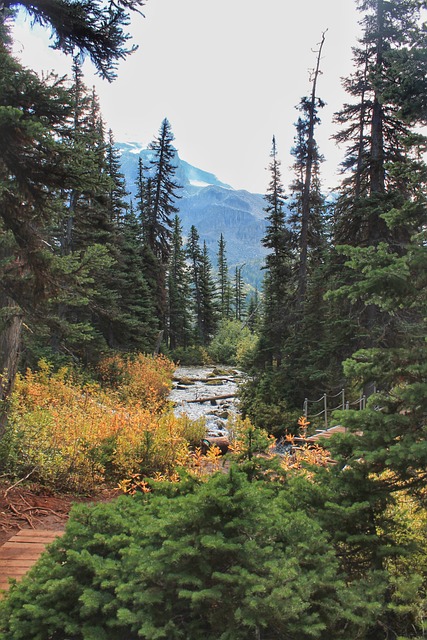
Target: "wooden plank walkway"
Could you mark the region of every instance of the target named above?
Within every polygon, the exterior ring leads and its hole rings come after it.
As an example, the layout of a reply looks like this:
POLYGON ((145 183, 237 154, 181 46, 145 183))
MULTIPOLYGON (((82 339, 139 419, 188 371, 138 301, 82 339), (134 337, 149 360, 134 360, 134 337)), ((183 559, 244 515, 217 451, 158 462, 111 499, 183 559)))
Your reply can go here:
POLYGON ((48 544, 57 537, 62 535, 64 531, 48 531, 28 529, 21 530, 0 547, 0 598, 3 591, 7 591, 9 587, 8 578, 14 578, 20 580, 35 563, 48 544))

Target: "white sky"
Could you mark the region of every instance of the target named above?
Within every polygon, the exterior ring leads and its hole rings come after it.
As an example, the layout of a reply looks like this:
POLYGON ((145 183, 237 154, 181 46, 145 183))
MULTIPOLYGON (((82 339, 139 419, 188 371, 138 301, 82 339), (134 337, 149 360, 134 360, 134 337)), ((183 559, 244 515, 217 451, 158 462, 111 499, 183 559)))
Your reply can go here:
MULTIPOLYGON (((351 49, 356 43, 358 13, 353 0, 207 0, 147 0, 144 18, 135 14, 130 29, 140 49, 119 66, 117 79, 111 84, 96 77, 89 61, 84 66, 86 84, 95 86, 101 102, 101 111, 108 127, 112 128, 116 141, 136 141, 145 146, 156 136, 163 118, 168 117, 175 137, 175 145, 182 159, 204 170, 212 172, 221 180, 235 187, 265 194, 269 180, 267 169, 273 133, 276 139, 285 187, 292 181, 290 150, 295 132, 294 124, 298 116, 295 107, 302 96, 310 93, 309 70, 315 66, 316 55, 314 51, 323 31, 327 29, 318 94, 328 104, 321 112, 322 124, 316 133, 320 149, 327 159, 323 170, 324 186, 331 189, 338 182, 337 169, 342 153, 329 138, 334 129, 332 117, 346 99, 340 79, 352 70, 351 49)), ((55 70, 62 73, 70 69, 71 60, 48 48, 46 38, 40 30, 30 32, 30 23, 20 21, 15 28, 15 50, 25 66, 38 70, 55 70)))

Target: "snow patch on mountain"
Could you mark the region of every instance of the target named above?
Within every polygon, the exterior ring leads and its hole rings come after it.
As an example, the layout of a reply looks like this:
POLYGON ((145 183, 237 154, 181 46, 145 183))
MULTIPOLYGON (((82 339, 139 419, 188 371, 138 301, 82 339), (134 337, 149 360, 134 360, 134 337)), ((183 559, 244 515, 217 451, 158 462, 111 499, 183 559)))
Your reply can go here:
MULTIPOLYGON (((182 187, 179 191, 179 198, 176 203, 182 223, 184 236, 188 236, 192 224, 197 228, 202 242, 206 241, 212 265, 216 268, 218 245, 221 232, 225 237, 228 264, 232 275, 234 267, 246 263, 242 273, 243 280, 259 287, 262 279, 262 267, 267 250, 262 244, 266 226, 264 206, 266 206, 263 196, 243 190, 236 190, 221 181, 213 174, 193 166, 180 158, 176 151, 174 161, 176 168, 174 181, 182 187)), ((155 153, 136 142, 116 143, 121 153, 121 166, 126 179, 127 188, 134 198, 136 190, 136 180, 138 172, 138 159, 141 158, 145 169, 148 170, 155 153)))

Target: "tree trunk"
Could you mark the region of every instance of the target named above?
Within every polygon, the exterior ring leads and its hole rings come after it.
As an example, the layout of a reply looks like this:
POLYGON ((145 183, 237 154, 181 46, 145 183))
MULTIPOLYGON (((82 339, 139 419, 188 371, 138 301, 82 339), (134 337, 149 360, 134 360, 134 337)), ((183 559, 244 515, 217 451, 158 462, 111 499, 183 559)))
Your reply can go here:
POLYGON ((21 342, 22 325, 23 321, 22 316, 22 311, 18 305, 9 297, 5 294, 0 294, 1 319, 0 322, 0 438, 3 436, 7 418, 7 402, 12 392, 15 378, 18 369, 18 365, 21 342))
POLYGON ((322 51, 325 40, 325 33, 324 31, 318 52, 316 68, 313 76, 312 91, 310 103, 309 121, 309 125, 307 141, 307 160, 305 170, 304 184, 302 197, 301 214, 300 259, 298 273, 298 306, 302 304, 305 298, 307 283, 308 238, 310 215, 310 205, 314 152, 315 145, 314 134, 316 110, 316 100, 317 80, 320 73, 320 64, 322 51))

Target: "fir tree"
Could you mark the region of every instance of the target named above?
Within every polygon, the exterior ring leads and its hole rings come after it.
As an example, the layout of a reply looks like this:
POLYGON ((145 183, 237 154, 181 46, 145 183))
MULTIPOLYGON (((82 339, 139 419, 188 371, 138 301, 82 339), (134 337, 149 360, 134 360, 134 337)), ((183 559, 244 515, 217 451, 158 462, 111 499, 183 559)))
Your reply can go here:
POLYGON ((108 203, 110 222, 118 226, 122 216, 127 209, 127 198, 129 194, 127 190, 124 175, 121 169, 121 165, 120 152, 115 146, 114 136, 111 128, 108 133, 108 139, 106 151, 106 168, 110 181, 108 203))
POLYGON ((286 223, 284 205, 285 201, 284 188, 281 180, 280 163, 277 157, 277 151, 275 137, 272 139, 271 161, 269 167, 271 178, 268 191, 265 197, 267 204, 265 208, 267 224, 266 232, 262 243, 269 251, 266 257, 264 287, 264 302, 265 306, 262 347, 266 361, 280 366, 282 358, 282 347, 288 329, 290 297, 293 267, 292 235, 286 223))
POLYGON ((119 295, 117 313, 112 323, 112 333, 113 345, 131 352, 152 352, 157 335, 156 330, 157 324, 154 318, 154 310, 149 288, 145 277, 144 270, 145 265, 141 249, 142 237, 141 226, 131 205, 121 214, 117 230, 116 248, 117 252, 117 263, 113 271, 114 277, 113 283, 119 295))
POLYGON ((110 81, 116 77, 116 70, 118 61, 124 59, 136 49, 136 45, 126 48, 131 36, 122 29, 129 25, 129 15, 130 11, 140 12, 140 8, 144 6, 143 0, 120 0, 116 3, 104 5, 99 0, 92 0, 84 2, 77 0, 70 2, 65 1, 48 3, 42 2, 28 2, 24 0, 6 0, 2 5, 0 21, 7 11, 8 18, 13 16, 13 9, 21 7, 29 13, 33 21, 49 28, 54 36, 54 48, 73 55, 78 52, 81 57, 88 55, 95 66, 100 76, 110 81))
MULTIPOLYGON (((422 74, 421 52, 424 48, 418 1, 412 0, 397 3, 371 0, 358 3, 360 10, 365 12, 362 22, 363 30, 360 47, 355 49, 356 72, 344 83, 347 90, 359 102, 345 106, 337 115, 337 121, 344 126, 335 138, 340 142, 345 142, 348 146, 344 167, 346 174, 341 194, 335 212, 334 243, 357 247, 371 247, 374 252, 382 243, 386 243, 392 252, 403 249, 409 238, 406 225, 386 225, 387 213, 412 198, 410 176, 419 172, 419 158, 424 142, 415 127, 425 120, 425 111, 419 97, 425 86, 425 79, 422 74), (415 74, 409 83, 412 91, 408 90, 407 74, 415 74), (418 59, 417 71, 413 64, 418 59)), ((375 302, 366 306, 357 301, 352 312, 357 314, 358 335, 357 346, 371 347, 393 342, 396 335, 395 318, 394 314, 384 312, 375 302)), ((343 268, 343 259, 337 258, 337 268, 340 272, 340 284, 347 285, 354 275, 343 268)))
POLYGON ((168 273, 168 327, 169 345, 172 350, 177 347, 181 347, 185 348, 189 346, 190 336, 190 316, 188 308, 190 287, 188 268, 186 262, 186 255, 183 246, 182 233, 182 229, 179 217, 175 215, 168 273))
POLYGON ((200 321, 197 325, 201 327, 201 340, 204 345, 208 344, 214 335, 218 322, 218 315, 216 297, 216 288, 212 273, 212 267, 209 258, 206 242, 204 242, 201 256, 199 281, 200 287, 200 321))
POLYGON ((218 243, 217 265, 218 273, 218 277, 219 311, 222 319, 229 319, 231 316, 231 286, 229 278, 226 250, 226 243, 222 233, 221 234, 218 243))
POLYGON ((52 219, 62 207, 61 188, 71 183, 73 178, 69 172, 69 153, 62 136, 70 111, 70 96, 56 76, 50 76, 40 81, 33 73, 22 68, 11 56, 5 40, 0 43, 0 199, 1 266, 0 289, 2 313, 0 323, 0 401, 8 398, 12 388, 20 351, 22 323, 29 313, 33 314, 38 303, 52 294, 58 284, 50 271, 52 250, 47 239, 47 230, 52 219))
POLYGON ((192 298, 192 303, 196 327, 195 328, 196 339, 199 341, 203 335, 202 316, 202 304, 201 281, 201 272, 202 252, 200 246, 200 238, 196 228, 193 224, 190 229, 190 233, 187 242, 186 251, 189 262, 190 274, 190 283, 192 298))
POLYGON ((154 254, 161 260, 162 264, 166 264, 169 259, 172 222, 173 216, 179 212, 175 204, 178 194, 179 185, 173 179, 177 167, 173 163, 175 156, 175 150, 172 145, 174 139, 169 121, 165 118, 161 125, 158 136, 148 147, 156 154, 150 162, 151 184, 150 194, 152 193, 150 213, 146 222, 147 234, 147 240, 154 254))
POLYGON ((235 320, 241 321, 244 315, 244 305, 245 307, 244 298, 243 285, 244 285, 241 273, 243 268, 246 265, 235 266, 234 291, 235 295, 234 298, 235 320))
POLYGON ((320 232, 322 199, 319 182, 319 164, 321 159, 315 138, 315 127, 319 122, 318 109, 325 105, 317 96, 317 83, 320 72, 320 62, 326 33, 323 33, 317 56, 316 68, 313 74, 312 89, 310 98, 302 98, 300 105, 300 109, 303 114, 299 119, 297 125, 297 143, 293 150, 295 158, 296 180, 293 186, 295 215, 297 227, 299 259, 298 270, 298 285, 297 302, 300 307, 305 299, 309 270, 309 254, 315 238, 320 232))

